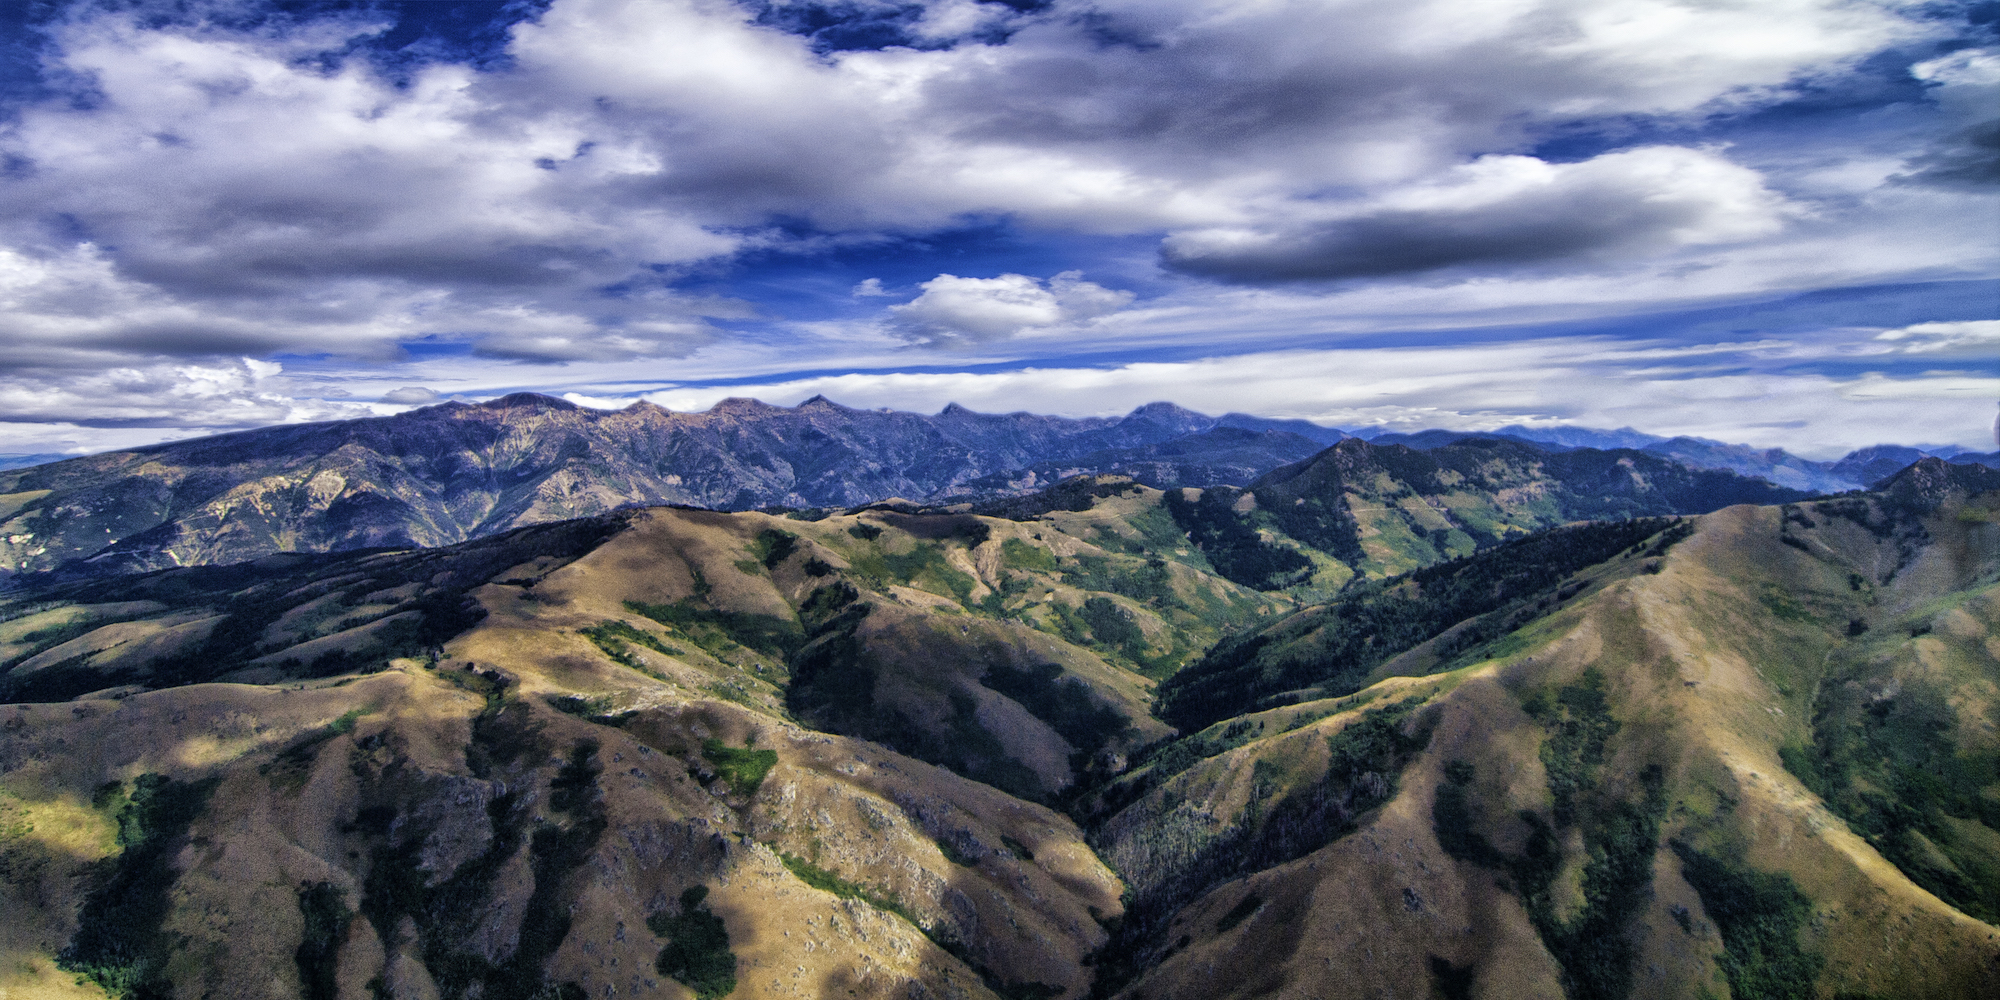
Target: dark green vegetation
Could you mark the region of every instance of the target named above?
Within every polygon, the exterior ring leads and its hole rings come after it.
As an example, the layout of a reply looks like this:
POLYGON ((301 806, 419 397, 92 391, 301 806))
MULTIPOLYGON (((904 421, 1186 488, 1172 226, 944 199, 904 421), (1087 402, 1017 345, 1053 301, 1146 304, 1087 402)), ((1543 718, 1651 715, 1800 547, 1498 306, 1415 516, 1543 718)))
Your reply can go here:
POLYGON ((875 892, 867 887, 843 878, 802 858, 781 852, 780 858, 785 867, 801 880, 813 888, 831 893, 842 899, 858 899, 882 911, 895 914, 921 930, 925 927, 903 904, 889 896, 875 892))
MULTIPOLYGON (((78 915, 78 931, 58 957, 58 967, 87 978, 114 995, 140 1000, 171 997, 171 985, 162 977, 174 944, 160 929, 172 905, 171 890, 178 875, 173 860, 186 841, 188 828, 203 812, 214 781, 183 782, 150 772, 138 777, 117 815, 119 853, 94 865, 90 877, 94 884, 78 915)), ((100 789, 100 799, 108 804, 123 796, 122 790, 100 789)))
MULTIPOLYGON (((536 819, 517 789, 495 797, 486 808, 492 836, 483 852, 433 884, 419 860, 428 830, 403 828, 393 843, 386 838, 397 809, 389 805, 368 807, 350 827, 374 836, 360 909, 385 942, 395 943, 399 922, 407 915, 415 924, 422 957, 446 1000, 474 995, 495 1000, 537 1000, 546 995, 570 996, 569 984, 549 983, 543 967, 567 935, 571 924, 568 876, 582 865, 608 826, 598 779, 597 744, 585 740, 574 745, 549 783, 548 810, 553 816, 536 819), (490 902, 494 881, 525 846, 534 889, 524 908, 516 949, 497 965, 472 949, 473 931, 490 902)), ((524 760, 544 759, 548 749, 522 713, 510 714, 504 706, 475 724, 474 742, 490 744, 474 771, 516 767, 524 760)))
POLYGON ((804 642, 804 632, 797 621, 770 615, 717 609, 708 604, 709 586, 697 571, 693 596, 668 604, 626 601, 628 610, 672 627, 712 654, 726 654, 735 646, 745 647, 781 660, 793 652, 804 642))
POLYGON ((1634 559, 1656 558, 1688 532, 1686 524, 1657 518, 1560 527, 1499 545, 1490 550, 1383 580, 1354 583, 1332 603, 1307 610, 1267 628, 1230 637, 1160 686, 1160 716, 1187 732, 1239 714, 1308 697, 1335 697, 1361 689, 1373 668, 1452 629, 1451 637, 1436 649, 1439 666, 1447 669, 1485 650, 1487 646, 1578 593, 1583 585, 1567 583, 1573 574, 1621 554, 1634 559))
POLYGON ((596 625, 577 630, 615 662, 634 669, 645 670, 639 658, 631 652, 629 644, 634 644, 668 655, 679 655, 679 651, 665 644, 656 636, 622 621, 606 620, 596 625))
POLYGON ((902 553, 869 552, 854 559, 853 571, 877 590, 893 584, 912 586, 929 591, 949 594, 962 604, 967 602, 978 581, 950 565, 940 544, 932 542, 919 542, 910 551, 902 553))
POLYGON ((1557 827, 1568 827, 1576 823, 1577 795, 1591 784, 1603 759, 1605 744, 1619 729, 1619 724, 1610 716, 1602 672, 1593 667, 1585 671, 1578 683, 1559 688, 1553 706, 1541 691, 1524 703, 1524 710, 1543 724, 1547 734, 1540 751, 1553 801, 1553 813, 1557 827))
MULTIPOLYGON (((1275 802, 1267 801, 1275 790, 1266 783, 1231 827, 1172 870, 1132 891, 1124 917, 1099 957, 1100 971, 1096 994, 1108 996, 1170 950, 1164 933, 1180 909, 1222 883, 1306 856, 1356 830, 1362 815, 1394 798, 1402 770, 1429 744, 1435 718, 1418 712, 1422 702, 1412 699, 1363 712, 1327 738, 1330 763, 1318 779, 1295 786, 1275 802)), ((1248 912, 1225 914, 1221 921, 1233 927, 1257 909, 1253 905, 1248 912)))
POLYGON ((1527 829, 1525 848, 1519 856, 1505 855, 1478 828, 1488 820, 1472 797, 1476 766, 1462 759, 1448 762, 1432 803, 1432 824, 1441 848, 1456 860, 1507 873, 1544 945, 1562 969, 1565 993, 1574 1000, 1618 1000, 1633 994, 1637 949, 1629 927, 1650 896, 1660 825, 1667 808, 1665 772, 1655 764, 1640 771, 1637 789, 1622 792, 1600 778, 1607 742, 1621 727, 1610 714, 1602 675, 1592 667, 1574 684, 1557 689, 1553 700, 1538 692, 1528 703, 1529 713, 1540 722, 1545 734, 1540 754, 1546 769, 1555 826, 1531 810, 1517 816, 1527 829), (1558 914, 1553 892, 1564 863, 1559 831, 1580 826, 1586 857, 1582 873, 1583 904, 1566 918, 1558 914))
POLYGON ((159 689, 213 680, 268 657, 287 678, 310 678, 377 669, 394 657, 429 657, 448 640, 477 624, 485 616, 467 594, 515 565, 539 560, 547 573, 599 545, 627 525, 622 514, 530 528, 448 549, 355 552, 332 555, 284 555, 232 566, 194 567, 102 579, 54 579, 36 593, 41 600, 83 603, 159 602, 166 609, 138 613, 136 620, 192 612, 219 617, 207 634, 165 654, 135 661, 111 651, 103 665, 80 656, 21 676, 15 668, 23 657, 0 666, 0 701, 55 701, 129 682, 159 689), (286 614, 313 604, 306 631, 289 639, 269 640, 267 634, 286 614), (286 656, 286 650, 308 640, 343 633, 355 636, 341 648, 309 655, 286 656))
POLYGON ((767 570, 773 569, 798 550, 797 541, 798 536, 789 532, 766 528, 760 531, 753 541, 750 549, 757 562, 767 570))
POLYGON ((306 1000, 338 1000, 338 951, 356 914, 346 906, 343 890, 327 882, 301 883, 298 902, 303 924, 302 941, 294 954, 306 1000))
MULTIPOLYGON (((2000 832, 2000 753, 1989 745, 1967 748, 1954 738, 1963 724, 1946 679, 1920 675, 1901 680, 1883 676, 1884 658, 1857 654, 1820 684, 1814 707, 1811 746, 1781 747, 1783 763, 1853 828, 1916 883, 1970 915, 1990 923, 2000 920, 2000 870, 1983 843, 2000 832)), ((1893 635, 1865 648, 1871 651, 1903 647, 1908 640, 1893 635)))
POLYGON ((344 713, 326 726, 302 734, 287 742, 276 754, 271 762, 260 767, 260 773, 272 776, 275 783, 293 792, 303 785, 307 775, 322 746, 329 741, 352 732, 359 719, 368 712, 359 708, 344 713))
MULTIPOLYGON (((845 899, 858 899, 884 912, 894 914, 909 923, 942 949, 964 963, 976 973, 988 988, 1007 1000, 1051 1000, 1062 993, 1060 989, 1035 982, 1006 982, 978 961, 965 946, 940 927, 923 923, 898 900, 846 879, 803 858, 780 852, 779 857, 784 866, 807 885, 845 899)), ((952 849, 942 840, 937 845, 949 855, 952 849)))
MULTIPOLYGON (((1598 779, 1606 742, 1621 728, 1609 712, 1602 674, 1590 667, 1576 683, 1559 688, 1552 706, 1538 696, 1529 700, 1530 713, 1540 721, 1546 733, 1542 748, 1557 829, 1580 826, 1587 858, 1582 874, 1583 906, 1566 919, 1557 914, 1551 891, 1563 860, 1549 827, 1531 812, 1521 815, 1531 831, 1524 856, 1505 859, 1536 931, 1563 970, 1565 990, 1573 1000, 1618 1000, 1632 993, 1637 950, 1628 928, 1650 894, 1660 823, 1666 809, 1665 772, 1654 764, 1639 773, 1638 802, 1598 779)), ((1475 841, 1466 849, 1492 857, 1498 852, 1481 852, 1475 841)))
POLYGON ((726 781, 737 795, 746 797, 755 794, 769 771, 776 765, 778 758, 776 751, 729 747, 714 737, 702 741, 702 755, 714 765, 717 774, 726 781))
POLYGON ((706 906, 707 887, 698 885, 687 889, 680 895, 678 913, 662 911, 647 916, 647 926, 656 935, 667 939, 655 963, 657 971, 691 988, 699 1000, 712 1000, 730 995, 737 987, 736 958, 729 949, 729 938, 725 923, 706 906))
POLYGON ((1500 869, 1506 866, 1506 859, 1484 834, 1480 834, 1469 787, 1476 774, 1474 765, 1461 759, 1447 762, 1444 770, 1446 782, 1437 787, 1432 809, 1433 829, 1440 846, 1451 857, 1490 869, 1500 869))
POLYGON ((1248 519, 1238 515, 1232 508, 1242 491, 1223 487, 1204 490, 1197 501, 1188 501, 1183 490, 1167 490, 1162 501, 1176 523, 1222 577, 1244 586, 1262 590, 1280 589, 1310 577, 1312 562, 1297 551, 1267 542, 1248 519))
POLYGON ((1735 1000, 1808 1000, 1816 995, 1812 985, 1823 963, 1819 955, 1802 949, 1798 936, 1811 915, 1811 904, 1788 875, 1760 872, 1729 863, 1675 840, 1669 844, 1681 861, 1683 878, 1699 893, 1704 911, 1716 924, 1726 950, 1718 959, 1735 1000))

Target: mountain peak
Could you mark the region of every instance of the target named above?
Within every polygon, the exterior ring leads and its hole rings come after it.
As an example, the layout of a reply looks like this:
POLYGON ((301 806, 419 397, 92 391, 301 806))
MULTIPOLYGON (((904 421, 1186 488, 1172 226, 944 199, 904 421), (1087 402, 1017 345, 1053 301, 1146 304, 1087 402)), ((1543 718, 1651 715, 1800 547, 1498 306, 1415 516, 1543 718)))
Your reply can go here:
POLYGON ((760 416, 777 412, 783 409, 754 398, 740 397, 728 397, 714 404, 708 413, 715 415, 744 416, 760 416))
POLYGON ((574 411, 580 409, 576 404, 560 398, 532 392, 516 392, 479 404, 483 409, 500 410, 526 409, 537 410, 574 411))
POLYGON ((1207 415, 1189 409, 1169 401, 1156 401, 1139 406, 1128 414, 1128 419, 1137 418, 1153 419, 1208 420, 1207 415))

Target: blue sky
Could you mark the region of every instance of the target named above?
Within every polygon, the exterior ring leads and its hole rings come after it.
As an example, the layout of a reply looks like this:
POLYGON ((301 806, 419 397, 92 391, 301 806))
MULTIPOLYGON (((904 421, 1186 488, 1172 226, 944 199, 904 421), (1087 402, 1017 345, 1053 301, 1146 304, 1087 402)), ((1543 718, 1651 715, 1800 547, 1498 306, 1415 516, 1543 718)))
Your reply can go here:
POLYGON ((788 406, 818 392, 856 406, 1116 413, 1148 401, 1398 429, 1563 423, 1687 433, 1828 457, 1878 440, 1991 448, 2000 359, 2000 4, 1870 0, 1070 0, 247 3, 185 1, 0 4, 0 453, 95 450, 267 424, 388 413, 428 402, 534 389, 609 408, 645 398, 682 410, 745 394, 788 406))

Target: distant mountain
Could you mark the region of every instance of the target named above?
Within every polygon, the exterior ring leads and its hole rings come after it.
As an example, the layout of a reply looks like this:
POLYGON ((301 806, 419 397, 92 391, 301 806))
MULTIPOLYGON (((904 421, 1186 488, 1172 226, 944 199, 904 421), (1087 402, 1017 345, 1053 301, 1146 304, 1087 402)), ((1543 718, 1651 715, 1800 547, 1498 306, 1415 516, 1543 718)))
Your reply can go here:
POLYGON ((1558 451, 1579 448, 1641 450, 1695 468, 1729 470, 1745 476, 1759 477, 1788 488, 1827 493, 1867 488, 1924 457, 1938 457, 1957 464, 2000 466, 2000 452, 1981 454, 1950 449, 1928 450, 1896 445, 1879 445, 1857 450, 1836 461, 1824 462, 1802 458, 1780 449, 1766 449, 1687 436, 1666 438, 1625 428, 1613 431, 1570 427, 1536 428, 1512 425, 1488 431, 1431 430, 1409 433, 1382 432, 1374 429, 1355 430, 1352 435, 1379 444, 1401 444, 1422 450, 1478 438, 1512 440, 1558 451))
POLYGON ((34 454, 0 455, 0 471, 12 469, 29 467, 59 461, 72 456, 58 453, 36 453, 34 454))
POLYGON ((1324 427, 1304 420, 1263 418, 1240 413, 1231 413, 1217 419, 1216 426, 1258 431, 1275 431, 1296 434, 1323 445, 1335 444, 1353 435, 1336 428, 1324 427))
POLYGON ((1762 477, 1782 486, 1816 492, 1839 492, 1869 484, 1845 474, 1833 463, 1823 463, 1801 458, 1779 449, 1758 449, 1745 445, 1732 445, 1691 437, 1677 437, 1644 446, 1644 450, 1694 467, 1729 470, 1744 475, 1762 477))
MULTIPOLYGON (((236 562, 277 552, 452 544, 525 526, 641 506, 679 504, 720 510, 851 507, 897 497, 921 503, 974 502, 1033 492, 1075 475, 1118 474, 1150 487, 1250 488, 1267 526, 1334 555, 1343 569, 1314 571, 1323 585, 1346 573, 1400 572, 1529 530, 1576 519, 1704 512, 1732 502, 1772 503, 1814 492, 1839 492, 1893 473, 1914 449, 1871 448, 1833 464, 1689 438, 1653 439, 1641 449, 1604 449, 1566 442, 1651 439, 1635 431, 1506 429, 1562 437, 1554 442, 1446 431, 1362 439, 1308 423, 1231 414, 1216 418, 1167 403, 1147 404, 1120 418, 1071 419, 1022 413, 982 414, 954 404, 934 415, 843 407, 820 396, 790 408, 731 398, 702 413, 677 413, 643 402, 619 411, 591 410, 546 395, 518 394, 476 405, 451 403, 384 418, 276 427, 0 471, 0 576, 74 566, 101 573, 236 562), (1278 470, 1319 457, 1330 440, 1329 466, 1352 463, 1324 496, 1291 496, 1278 470), (1324 523, 1307 524, 1323 500, 1341 508, 1324 523)), ((1265 582, 1263 555, 1237 567, 1240 582, 1265 582)))
POLYGON ((1927 456, 1925 452, 1909 447, 1893 445, 1877 445, 1854 451, 1832 464, 1831 469, 1844 480, 1862 485, 1870 485, 1887 478, 1927 456))
POLYGON ((957 495, 986 496, 995 493, 1015 493, 1052 485, 1064 479, 1083 474, 1117 474, 1154 488, 1182 487, 1243 486, 1271 469, 1307 458, 1321 451, 1324 445, 1301 435, 1279 430, 1260 431, 1220 425, 1213 429, 1154 444, 1095 451, 1065 461, 1043 462, 1030 467, 976 479, 938 494, 940 500, 957 495))
POLYGON ((1118 470, 1159 486, 1244 484, 1269 469, 1301 458, 1340 433, 1306 424, 1233 415, 1218 419, 1163 402, 1143 406, 1122 418, 1073 419, 1026 414, 981 414, 955 404, 934 415, 843 407, 819 396, 790 409, 745 399, 726 399, 704 413, 676 413, 645 402, 614 412, 585 409, 548 396, 518 394, 476 405, 452 403, 381 418, 271 428, 82 457, 0 474, 0 573, 39 571, 86 559, 105 569, 147 569, 238 561, 277 551, 327 551, 371 546, 444 545, 533 524, 646 505, 683 504, 715 509, 849 506, 895 497, 921 499, 1046 485, 1052 475, 1118 470), (1302 426, 1319 436, 1312 440, 1286 429, 1302 426))
POLYGON ((1639 449, 1666 440, 1661 436, 1643 433, 1629 427, 1611 430, 1564 426, 1535 428, 1522 425, 1510 425, 1487 431, 1459 431, 1438 429, 1411 433, 1376 432, 1372 433, 1357 430, 1353 434, 1378 443, 1402 443, 1417 447, 1429 447, 1468 437, 1490 437, 1531 442, 1560 449, 1588 447, 1604 450, 1619 448, 1639 449))

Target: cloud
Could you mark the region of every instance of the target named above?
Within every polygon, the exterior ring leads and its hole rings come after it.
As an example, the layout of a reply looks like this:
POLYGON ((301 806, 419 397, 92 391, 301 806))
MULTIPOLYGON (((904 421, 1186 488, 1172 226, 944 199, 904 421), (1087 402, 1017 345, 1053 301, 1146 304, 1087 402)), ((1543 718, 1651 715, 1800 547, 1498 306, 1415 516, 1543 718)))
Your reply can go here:
POLYGON ((429 388, 418 386, 404 386, 386 393, 381 397, 380 402, 391 404, 414 406, 421 406, 433 404, 443 398, 438 392, 429 388))
MULTIPOLYGON (((384 28, 380 12, 256 16, 266 7, 215 0, 197 5, 60 4, 43 48, 45 96, 14 97, 0 141, 0 387, 37 419, 159 419, 161 427, 227 427, 344 410, 262 397, 312 393, 292 356, 379 380, 368 399, 410 382, 456 390, 465 371, 522 388, 736 366, 730 377, 782 367, 809 350, 823 367, 906 364, 910 338, 1012 362, 1035 344, 1258 346, 1335 332, 1588 317, 1783 289, 1992 274, 1994 252, 1963 180, 1966 130, 1991 117, 1986 49, 1909 55, 1930 96, 1870 134, 1873 181, 1811 204, 1778 158, 1854 160, 1856 138, 1837 136, 1799 154, 1693 145, 1798 93, 1841 80, 1866 59, 1954 36, 1960 27, 1891 0, 1272 0, 1057 0, 1044 4, 855 1, 904 44, 862 50, 785 29, 784 5, 694 0, 555 0, 478 66, 407 60, 388 73, 358 53, 384 28), (996 220, 1022 236, 1017 255, 926 266, 1000 277, 937 276, 885 321, 859 320, 837 335, 684 289, 720 286, 772 259, 889 242, 910 245, 996 220), (1690 139, 1563 163, 1521 155, 1551 137, 1612 135, 1622 128, 1690 139), (183 368, 226 370, 282 354, 292 370, 214 397, 177 393, 183 368), (1345 278, 1338 287, 1216 288, 1185 273, 1246 285, 1345 278), (1029 278, 1074 266, 1146 299, 1074 277, 1029 278), (1174 274, 1159 275, 1148 252, 1160 238, 1174 274), (1916 184, 1880 184, 1901 162, 1916 184)), ((815 291, 850 319, 884 282, 903 288, 915 275, 884 268, 842 297, 854 273, 815 291)))
POLYGON ((1045 283, 1033 277, 1011 273, 985 279, 943 274, 921 284, 922 293, 909 303, 889 307, 893 326, 908 337, 925 341, 990 340, 1005 338, 1025 330, 1085 321, 1117 311, 1133 301, 1133 292, 1110 289, 1081 279, 1081 272, 1069 271, 1055 275, 1045 283))
POLYGON ((1910 353, 1976 353, 1992 356, 2000 353, 2000 319, 1949 322, 1927 322, 1882 332, 1875 339, 1881 341, 1902 342, 1901 349, 1910 353))
POLYGON ((856 284, 849 293, 855 297, 881 297, 893 294, 883 288, 881 279, 870 277, 856 284))
POLYGON ((1542 264, 1600 256, 1612 251, 1640 252, 1749 239, 1778 230, 1786 206, 1755 173, 1708 151, 1672 147, 1647 147, 1606 154, 1579 163, 1554 164, 1526 156, 1489 156, 1452 171, 1443 181, 1393 191, 1358 209, 1341 209, 1335 217, 1256 228, 1233 228, 1177 234, 1166 239, 1161 253, 1166 266, 1183 272, 1248 284, 1386 276, 1470 266, 1499 267, 1542 264))
POLYGON ((367 405, 305 396, 297 385, 269 370, 274 366, 242 360, 204 364, 164 364, 141 367, 116 367, 81 375, 30 376, 12 375, 0 379, 0 424, 59 424, 87 428, 164 428, 213 432, 287 423, 372 416, 381 412, 367 405))

